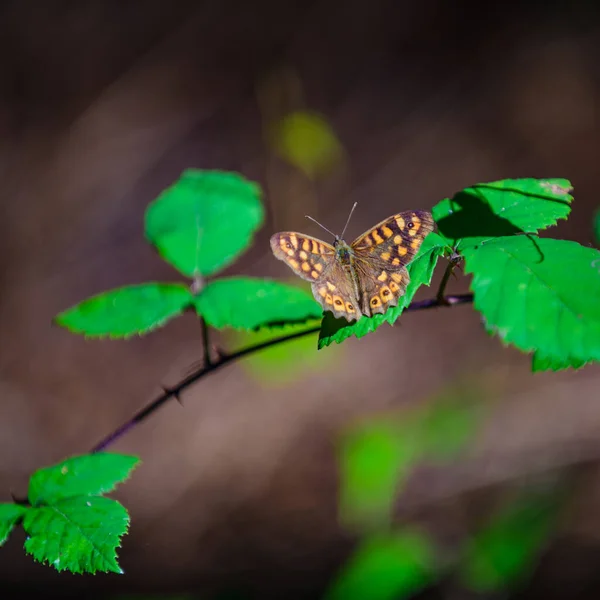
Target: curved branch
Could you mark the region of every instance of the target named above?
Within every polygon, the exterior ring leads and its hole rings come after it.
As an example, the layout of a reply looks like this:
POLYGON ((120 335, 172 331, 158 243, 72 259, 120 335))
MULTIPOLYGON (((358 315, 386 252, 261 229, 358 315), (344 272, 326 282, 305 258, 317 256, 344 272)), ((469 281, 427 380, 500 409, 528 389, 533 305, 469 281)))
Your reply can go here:
MULTIPOLYGON (((248 347, 229 354, 220 355, 215 361, 205 360, 204 364, 171 388, 165 388, 163 393, 110 434, 93 447, 90 452, 93 453, 103 451, 138 424, 143 421, 172 398, 179 399, 181 392, 204 377, 230 363, 264 349, 318 332, 321 325, 266 341, 248 347)), ((473 294, 463 294, 438 297, 411 303, 403 312, 411 312, 438 307, 451 306, 473 302, 473 294)))

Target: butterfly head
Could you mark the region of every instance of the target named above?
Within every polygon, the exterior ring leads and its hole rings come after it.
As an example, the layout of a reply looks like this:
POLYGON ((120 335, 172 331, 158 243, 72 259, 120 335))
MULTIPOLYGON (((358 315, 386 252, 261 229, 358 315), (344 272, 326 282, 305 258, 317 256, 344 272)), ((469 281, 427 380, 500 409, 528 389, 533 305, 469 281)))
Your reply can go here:
POLYGON ((335 240, 333 244, 335 249, 337 258, 341 264, 351 264, 352 260, 353 252, 351 247, 340 237, 336 236, 335 240))

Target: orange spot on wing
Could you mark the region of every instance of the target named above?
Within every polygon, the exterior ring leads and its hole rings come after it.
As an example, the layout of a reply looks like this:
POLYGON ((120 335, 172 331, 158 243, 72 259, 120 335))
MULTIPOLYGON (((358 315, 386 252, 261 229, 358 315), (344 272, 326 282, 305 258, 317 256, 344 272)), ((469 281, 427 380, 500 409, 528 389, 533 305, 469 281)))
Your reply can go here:
POLYGON ((396 217, 396 223, 398 227, 401 231, 405 228, 405 220, 401 217, 396 217))
POLYGON ((289 265, 293 268, 297 270, 299 269, 299 264, 297 260, 290 258, 288 260, 289 265))
POLYGON ((320 263, 316 263, 314 266, 314 267, 320 274, 323 270, 323 265, 320 263))
POLYGON ((401 262, 399 258, 394 258, 391 263, 393 266, 397 266, 401 264, 401 262))
POLYGON ((340 296, 337 296, 337 295, 332 298, 335 309, 342 312, 346 312, 345 306, 343 301, 340 296))
POLYGON ((382 234, 387 238, 389 238, 393 235, 393 231, 388 227, 387 226, 383 226, 381 229, 382 234))
POLYGON ((290 240, 295 250, 296 249, 298 248, 298 240, 296 235, 295 234, 291 234, 290 236, 290 240))
POLYGON ((384 282, 387 280, 388 276, 386 272, 384 271, 382 271, 380 275, 377 277, 378 281, 383 282, 384 282))
POLYGON ((336 288, 336 286, 330 282, 328 281, 326 284, 328 288, 330 291, 334 291, 336 288))
POLYGON ((303 262, 301 267, 303 271, 307 272, 312 269, 311 268, 308 262, 303 262))
POLYGON ((384 302, 388 302, 391 300, 393 296, 391 291, 389 287, 387 286, 383 286, 380 291, 380 295, 383 301, 384 302))
POLYGON ((402 276, 400 273, 392 273, 391 277, 395 282, 399 283, 401 282, 403 277, 402 276))
POLYGON ((317 271, 313 270, 312 272, 311 270, 311 277, 314 277, 312 278, 317 279, 319 277, 319 273, 317 271))
POLYGON ((376 244, 380 244, 384 241, 377 231, 373 231, 371 234, 376 244))
POLYGON ((403 256, 404 256, 407 254, 408 250, 406 246, 399 246, 398 245, 397 250, 398 255, 403 256))
POLYGON ((373 297, 372 297, 370 301, 370 305, 373 307, 377 307, 381 306, 381 301, 379 297, 375 296, 373 297))
POLYGON ((307 260, 308 256, 308 254, 304 251, 303 250, 299 252, 299 257, 303 260, 307 260))
POLYGON ((302 248, 305 252, 309 252, 310 250, 311 245, 309 240, 308 239, 304 239, 302 246, 302 248))
POLYGON ((326 294, 325 299, 325 301, 326 303, 331 305, 333 302, 332 296, 330 294, 326 294))
POLYGON ((393 281, 389 283, 389 287, 391 291, 395 293, 396 292, 400 289, 397 283, 393 281))
POLYGON ((312 253, 315 254, 319 253, 319 250, 322 254, 323 250, 322 245, 321 245, 317 242, 315 240, 311 240, 312 249, 312 253))
POLYGON ((325 287, 322 287, 318 289, 318 292, 321 297, 325 298, 326 294, 327 296, 327 291, 325 287))
POLYGON ((385 252, 381 254, 381 258, 385 261, 389 261, 391 255, 389 252, 385 252))

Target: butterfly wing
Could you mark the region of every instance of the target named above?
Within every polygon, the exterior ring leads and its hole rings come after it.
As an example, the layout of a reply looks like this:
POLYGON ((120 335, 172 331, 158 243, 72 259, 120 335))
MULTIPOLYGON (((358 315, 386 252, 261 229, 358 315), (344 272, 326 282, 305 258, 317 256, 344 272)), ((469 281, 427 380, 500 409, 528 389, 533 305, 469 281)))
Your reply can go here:
POLYGON ((355 287, 350 276, 336 259, 335 247, 315 238, 294 232, 282 232, 272 235, 270 242, 272 251, 276 258, 284 262, 300 277, 312 283, 313 295, 323 308, 332 312, 336 318, 342 317, 350 320, 362 316, 359 307, 359 300, 356 296, 355 287))
POLYGON ((412 261, 426 236, 433 231, 434 224, 431 214, 425 211, 405 211, 389 217, 356 239, 351 246, 354 253, 354 267, 359 281, 360 295, 360 307, 363 314, 370 316, 377 313, 385 313, 389 307, 397 305, 399 298, 403 296, 410 280, 406 265, 412 261))

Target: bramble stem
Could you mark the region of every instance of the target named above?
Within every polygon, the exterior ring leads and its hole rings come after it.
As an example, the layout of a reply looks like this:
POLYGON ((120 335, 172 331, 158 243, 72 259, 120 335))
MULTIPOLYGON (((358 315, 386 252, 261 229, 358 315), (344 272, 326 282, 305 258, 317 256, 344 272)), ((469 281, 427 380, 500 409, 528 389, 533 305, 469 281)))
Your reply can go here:
MULTIPOLYGON (((90 452, 93 453, 103 451, 139 423, 143 421, 171 398, 178 399, 182 391, 206 376, 230 363, 264 349, 289 341, 319 332, 321 328, 320 325, 301 331, 265 341, 229 354, 221 354, 213 363, 209 356, 208 335, 207 326, 202 318, 203 328, 203 344, 206 353, 204 362, 199 368, 183 379, 172 388, 165 389, 163 393, 110 434, 93 447, 90 452), (204 335, 206 329, 206 341, 204 335)), ((438 297, 411 303, 403 312, 411 312, 438 307, 459 305, 472 302, 474 297, 471 293, 439 297, 438 291, 438 297)), ((442 293, 452 270, 447 270, 440 286, 442 293)))
POLYGON ((202 335, 202 343, 204 356, 203 357, 205 367, 211 366, 212 362, 211 356, 209 334, 209 330, 206 322, 204 318, 200 316, 200 320, 202 335))

